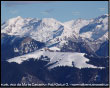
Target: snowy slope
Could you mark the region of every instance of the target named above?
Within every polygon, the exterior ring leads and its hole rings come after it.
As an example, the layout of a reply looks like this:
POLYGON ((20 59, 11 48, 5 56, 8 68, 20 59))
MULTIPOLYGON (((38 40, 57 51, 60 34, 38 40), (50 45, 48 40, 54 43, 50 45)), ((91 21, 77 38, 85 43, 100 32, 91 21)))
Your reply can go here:
POLYGON ((104 40, 108 38, 107 34, 108 32, 108 15, 103 15, 101 16, 100 16, 94 19, 93 22, 92 22, 85 26, 81 28, 79 34, 80 32, 80 37, 87 38, 93 40, 98 40, 100 38, 103 40, 101 41, 106 41, 104 40))
POLYGON ((88 20, 80 19, 76 19, 78 20, 73 20, 66 22, 64 22, 65 25, 69 27, 77 33, 79 34, 80 29, 85 26, 89 24, 89 23, 93 21, 92 19, 88 20))
POLYGON ((39 20, 35 18, 23 18, 19 16, 18 17, 10 19, 5 23, 1 26, 1 33, 6 33, 10 35, 16 35, 25 36, 29 36, 38 41, 45 42, 46 42, 58 36, 62 36, 62 37, 66 36, 70 36, 70 28, 67 27, 63 25, 64 24, 52 18, 45 18, 41 20, 39 20), (67 33, 65 35, 65 31, 67 33), (66 30, 64 31, 62 30, 66 30), (68 34, 67 32, 69 32, 68 34))
MULTIPOLYGON (((80 53, 74 52, 76 53, 65 52, 67 53, 63 52, 54 52, 38 50, 39 51, 36 51, 32 53, 21 56, 20 56, 13 58, 9 59, 8 62, 15 62, 19 64, 20 64, 24 61, 30 60, 28 59, 31 58, 38 59, 43 55, 44 56, 48 56, 50 58, 50 62, 47 64, 51 66, 47 67, 50 69, 51 69, 58 66, 69 66, 73 67, 72 63, 74 62, 74 66, 81 69, 82 68, 103 68, 101 67, 97 67, 90 64, 85 63, 89 61, 89 59, 84 57, 84 53, 80 53), (49 64, 53 64, 51 65, 49 64)), ((44 59, 45 61, 45 58, 44 59)))

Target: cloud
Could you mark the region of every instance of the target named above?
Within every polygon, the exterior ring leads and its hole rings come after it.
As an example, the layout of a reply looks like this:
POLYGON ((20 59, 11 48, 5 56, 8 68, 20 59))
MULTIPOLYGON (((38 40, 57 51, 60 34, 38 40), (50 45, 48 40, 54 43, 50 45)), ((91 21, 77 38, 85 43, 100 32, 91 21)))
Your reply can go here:
POLYGON ((99 10, 103 12, 104 11, 107 9, 103 8, 98 8, 99 10))
POLYGON ((3 1, 3 4, 8 7, 10 7, 19 5, 23 5, 26 4, 24 5, 29 4, 35 4, 39 3, 37 4, 41 3, 45 3, 54 2, 52 1, 3 1))
POLYGON ((72 12, 73 15, 80 15, 80 12, 72 12))
POLYGON ((49 15, 50 13, 54 11, 54 9, 50 9, 40 12, 45 15, 49 15))
POLYGON ((8 11, 12 14, 17 14, 19 12, 16 10, 15 10, 8 11))
POLYGON ((42 12, 40 12, 42 13, 40 14, 49 15, 49 13, 44 11, 42 12))

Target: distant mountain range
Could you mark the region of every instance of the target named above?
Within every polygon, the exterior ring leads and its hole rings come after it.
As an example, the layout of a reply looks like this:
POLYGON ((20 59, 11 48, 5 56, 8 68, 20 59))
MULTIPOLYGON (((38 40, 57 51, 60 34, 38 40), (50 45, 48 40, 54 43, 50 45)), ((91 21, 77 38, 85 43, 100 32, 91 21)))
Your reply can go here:
MULTIPOLYGON (((48 70, 55 71, 52 69, 55 69, 56 73, 60 68, 61 66, 61 69, 66 71, 65 68, 70 69, 72 69, 72 67, 78 71, 80 72, 76 73, 73 74, 77 75, 80 74, 84 75, 82 69, 86 70, 91 69, 94 70, 96 74, 91 73, 93 78, 89 78, 85 81, 81 75, 79 76, 81 77, 77 78, 76 77, 77 83, 92 83, 90 82, 97 83, 107 83, 108 81, 107 77, 108 75, 105 77, 107 79, 103 79, 106 81, 101 81, 102 77, 104 77, 103 73, 99 75, 99 72, 108 68, 108 42, 108 16, 106 13, 105 15, 99 16, 99 17, 88 20, 82 19, 73 20, 66 22, 63 23, 52 18, 36 19, 38 18, 23 18, 19 16, 15 18, 10 19, 7 21, 1 24, 1 61, 5 64, 1 64, 4 66, 4 65, 8 66, 10 70, 14 63, 16 67, 12 69, 11 73, 14 74, 14 69, 18 69, 22 68, 22 66, 26 66, 26 67, 24 67, 24 71, 20 69, 20 74, 17 75, 23 74, 21 75, 18 81, 14 81, 12 74, 11 76, 10 76, 13 81, 9 81, 11 80, 7 78, 2 78, 2 83, 6 82, 10 83, 13 82, 30 82, 28 83, 34 82, 43 83, 54 82, 58 82, 57 78, 56 80, 52 75, 54 73, 49 73, 48 70), (32 65, 33 63, 37 63, 35 66, 37 66, 41 67, 41 65, 36 62, 44 63, 42 69, 45 69, 46 74, 50 76, 45 76, 43 79, 38 76, 35 75, 36 71, 31 72, 33 73, 29 73, 26 68, 27 67, 28 67, 27 64, 32 65), (99 77, 100 81, 97 79, 98 80, 93 80, 95 76, 99 77), (33 80, 29 81, 31 76, 33 80), (31 62, 30 59, 36 60, 31 62), (46 77, 50 78, 49 79, 48 81, 45 77, 46 77), (26 77, 23 77, 25 73, 26 77), (96 69, 99 71, 96 71, 94 69, 96 69), (100 64, 96 64, 96 62, 98 63, 100 64)), ((5 67, 2 67, 2 75, 4 74, 6 75, 2 77, 4 77, 10 74, 3 73, 5 72, 5 67)), ((64 76, 69 77, 69 74, 70 74, 70 77, 72 77, 73 72, 61 77, 66 77, 64 76)), ((75 83, 75 80, 74 82, 72 78, 71 80, 70 83, 75 83)), ((33 67, 34 71, 37 69, 33 67)), ((59 79, 60 81, 59 82, 63 82, 63 81, 59 79)), ((58 75, 60 76, 61 72, 58 75)), ((41 74, 43 74, 42 71, 41 74)))

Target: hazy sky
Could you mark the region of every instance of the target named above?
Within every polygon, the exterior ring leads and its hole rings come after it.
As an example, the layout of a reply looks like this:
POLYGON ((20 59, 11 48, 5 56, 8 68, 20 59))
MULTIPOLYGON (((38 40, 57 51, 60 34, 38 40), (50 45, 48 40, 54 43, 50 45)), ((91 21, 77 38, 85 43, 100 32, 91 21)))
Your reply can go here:
POLYGON ((1 4, 1 15, 2 21, 4 21, 17 16, 25 17, 40 18, 40 19, 43 18, 54 18, 62 22, 68 21, 74 19, 82 18, 83 19, 89 19, 94 18, 101 15, 106 14, 108 14, 108 1, 46 1, 48 2, 44 1, 2 1, 1 4))

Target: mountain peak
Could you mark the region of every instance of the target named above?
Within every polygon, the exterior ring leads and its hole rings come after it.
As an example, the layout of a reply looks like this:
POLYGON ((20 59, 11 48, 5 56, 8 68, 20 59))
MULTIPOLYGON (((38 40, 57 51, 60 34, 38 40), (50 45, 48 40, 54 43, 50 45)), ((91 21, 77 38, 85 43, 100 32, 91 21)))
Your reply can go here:
POLYGON ((20 16, 15 17, 18 19, 22 19, 22 17, 20 16))
POLYGON ((108 14, 103 14, 105 15, 97 16, 99 17, 95 18, 96 20, 102 18, 100 19, 104 19, 108 17, 108 14))
POLYGON ((17 16, 17 17, 10 19, 13 20, 17 20, 24 19, 20 16, 17 16))
POLYGON ((52 22, 50 23, 54 22, 57 22, 57 20, 53 18, 43 18, 42 21, 45 22, 52 22))
POLYGON ((24 19, 20 16, 18 16, 14 18, 8 20, 9 25, 14 24, 19 20, 20 20, 24 19))
POLYGON ((99 17, 104 18, 108 17, 108 14, 106 14, 102 15, 99 17))
POLYGON ((103 14, 106 16, 108 16, 108 14, 103 14))

